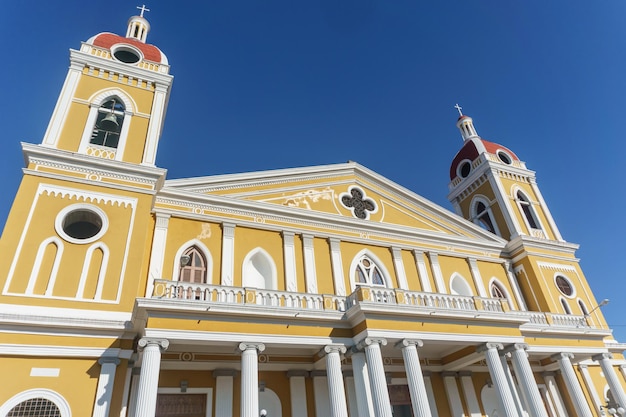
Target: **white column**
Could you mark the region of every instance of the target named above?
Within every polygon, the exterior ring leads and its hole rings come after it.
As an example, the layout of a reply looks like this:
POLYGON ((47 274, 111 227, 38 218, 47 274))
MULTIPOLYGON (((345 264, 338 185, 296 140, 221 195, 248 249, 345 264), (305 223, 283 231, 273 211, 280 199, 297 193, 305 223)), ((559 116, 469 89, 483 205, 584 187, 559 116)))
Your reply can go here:
POLYGON ((549 417, 540 393, 529 362, 527 353, 528 345, 520 343, 506 349, 511 352, 511 357, 514 370, 519 382, 521 391, 526 403, 530 417, 549 417))
POLYGON ((109 415, 111 400, 114 386, 114 382, 117 365, 119 365, 120 361, 117 357, 102 357, 97 361, 101 366, 100 376, 99 376, 96 395, 92 417, 108 417, 109 415))
POLYGON ((470 417, 481 417, 482 415, 479 404, 477 399, 473 382, 472 377, 472 373, 468 371, 462 371, 464 372, 459 372, 459 376, 462 388, 465 398, 470 417))
POLYGON ((592 417, 591 411, 585 399, 585 396, 580 385, 571 362, 574 355, 570 353, 560 353, 552 357, 557 361, 563 377, 571 400, 577 413, 578 417, 592 417))
POLYGON ((404 339, 395 346, 401 348, 405 366, 405 370, 407 377, 407 381, 411 398, 413 413, 413 417, 432 417, 430 411, 430 407, 426 390, 417 348, 423 346, 423 342, 419 340, 404 339))
POLYGON ((593 403, 595 411, 598 416, 603 416, 603 411, 601 407, 605 403, 599 396, 588 369, 587 365, 579 364, 578 367, 579 371, 583 378, 586 387, 592 398, 593 403))
POLYGON ((368 368, 370 375, 370 383, 375 414, 376 417, 392 417, 392 412, 386 378, 384 368, 381 350, 381 345, 385 346, 387 343, 386 339, 378 338, 366 338, 358 344, 359 348, 364 349, 368 368))
POLYGON ((442 372, 442 375, 449 406, 451 412, 451 416, 458 417, 464 416, 464 412, 459 391, 458 392, 458 388, 456 378, 457 375, 456 372, 442 372))
POLYGON ((556 383, 555 376, 555 372, 544 372, 542 375, 546 384, 548 392, 550 396, 558 414, 558 417, 567 417, 567 413, 565 411, 565 407, 556 383))
POLYGON ((487 364, 492 381, 498 393, 498 397, 501 403, 502 409, 507 417, 520 417, 512 394, 509 388, 509 384, 499 356, 499 350, 504 347, 498 343, 487 343, 476 350, 479 352, 484 352, 487 364))
POLYGON ((355 388, 357 398, 358 416, 361 417, 374 417, 374 409, 369 380, 370 380, 366 362, 365 353, 353 347, 350 352, 352 364, 355 388))
POLYGON ((398 286, 401 289, 408 290, 409 288, 405 270, 402 258, 401 250, 398 248, 392 248, 392 255, 395 269, 397 278, 398 286))
MULTIPOLYGON (((140 376, 141 368, 133 368, 132 372, 130 392, 129 394, 128 417, 135 417, 136 413, 138 393, 138 389, 140 376)), ((122 417, 126 417, 126 413, 124 413, 119 416, 122 417)))
POLYGON ((423 375, 425 387, 432 417, 439 417, 434 392, 432 385, 431 376, 431 371, 422 371, 423 375))
POLYGON ((480 297, 489 297, 485 288, 479 269, 477 265, 477 260, 473 258, 467 258, 467 260, 471 273, 474 283, 480 297))
POLYGON ((128 412, 129 399, 133 377, 134 365, 134 359, 132 359, 127 362, 126 374, 124 380, 123 394, 121 404, 120 413, 120 417, 124 417, 127 415, 131 415, 128 412))
POLYGON ((438 254, 433 252, 427 252, 430 260, 432 272, 435 280, 436 289, 438 293, 446 294, 447 292, 441 269, 439 263, 438 258, 438 254))
POLYGON ((212 372, 212 375, 215 379, 215 417, 232 417, 233 409, 233 401, 234 381, 235 371, 230 369, 217 369, 212 372))
POLYGON ((259 403, 258 394, 259 390, 258 379, 258 352, 265 351, 265 345, 260 343, 241 343, 237 346, 242 353, 241 368, 241 390, 240 417, 259 417, 259 403))
POLYGON ((308 376, 308 372, 296 370, 286 372, 289 379, 290 388, 291 410, 291 417, 308 417, 305 377, 308 376))
POLYGON ((513 397, 514 403, 516 407, 519 416, 521 417, 525 415, 525 413, 519 394, 517 387, 512 374, 508 365, 507 357, 508 353, 499 352, 503 353, 500 357, 502 366, 508 383, 509 389, 513 397))
POLYGON ((343 266, 340 248, 340 240, 333 238, 329 239, 331 254, 331 261, 333 274, 333 278, 335 290, 335 294, 341 296, 346 296, 346 291, 343 270, 343 266))
POLYGON ((222 249, 221 272, 221 285, 226 286, 233 286, 234 266, 235 224, 223 223, 222 226, 222 249))
POLYGON ((426 292, 432 292, 432 288, 431 286, 429 277, 424 259, 424 252, 417 250, 413 250, 414 255, 417 269, 419 278, 421 285, 421 291, 426 292))
POLYGON ((149 268, 148 281, 146 288, 145 298, 149 298, 153 296, 154 286, 154 279, 164 279, 163 269, 163 265, 165 257, 165 249, 167 238, 168 227, 170 216, 169 214, 156 213, 156 221, 151 251, 149 268))
POLYGON ((623 378, 626 380, 626 365, 620 365, 619 368, 623 378))
POLYGON ((282 231, 283 241, 284 260, 285 274, 285 284, 287 291, 294 292, 298 292, 296 274, 296 260, 294 242, 294 233, 292 232, 282 231))
POLYGON ((610 353, 602 353, 592 357, 592 359, 599 362, 612 394, 615 400, 619 406, 626 409, 626 396, 611 362, 612 356, 610 353))
POLYGON ((138 343, 139 347, 143 349, 143 357, 141 366, 141 370, 138 388, 138 394, 135 415, 140 417, 147 416, 155 416, 161 356, 161 352, 166 350, 169 345, 169 340, 163 339, 141 338, 138 343))
POLYGON ((314 247, 313 242, 314 236, 302 234, 303 243, 304 259, 304 264, 306 287, 306 292, 312 294, 317 294, 318 292, 316 272, 315 259, 314 247))
POLYGON ((331 417, 348 417, 345 389, 341 368, 341 360, 340 355, 346 352, 345 346, 341 345, 328 345, 323 348, 326 355, 326 363, 328 383, 330 401, 331 417))
POLYGON ((312 371, 311 376, 313 381, 315 408, 316 417, 329 417, 331 413, 328 378, 327 373, 323 371, 312 371))
POLYGON ((349 416, 359 416, 358 411, 357 401, 353 375, 351 371, 343 371, 345 388, 346 388, 346 395, 347 399, 348 411, 349 416))

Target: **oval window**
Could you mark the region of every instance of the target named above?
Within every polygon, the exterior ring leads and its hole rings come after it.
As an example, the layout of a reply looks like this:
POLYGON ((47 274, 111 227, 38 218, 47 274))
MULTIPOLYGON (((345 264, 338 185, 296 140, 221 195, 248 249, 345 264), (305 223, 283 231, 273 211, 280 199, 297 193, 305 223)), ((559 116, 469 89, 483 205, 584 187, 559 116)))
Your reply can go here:
POLYGON ((564 277, 559 275, 555 279, 556 284, 560 292, 565 295, 569 297, 571 297, 574 293, 573 287, 568 279, 564 277))
POLYGON ((108 222, 105 213, 99 208, 85 204, 78 204, 67 207, 58 214, 55 224, 55 228, 58 234, 64 239, 73 243, 83 244, 92 242, 100 238, 106 231, 108 226, 108 222))
POLYGON ((512 158, 505 152, 501 150, 497 150, 497 155, 501 162, 506 163, 504 164, 510 165, 512 162, 512 158))
POLYGON ((124 63, 133 64, 138 62, 141 60, 141 56, 140 52, 129 46, 123 45, 119 46, 112 47, 112 54, 115 59, 124 63))
POLYGON ((462 163, 459 168, 459 175, 463 178, 465 178, 470 174, 471 170, 471 166, 470 162, 466 161, 462 163))

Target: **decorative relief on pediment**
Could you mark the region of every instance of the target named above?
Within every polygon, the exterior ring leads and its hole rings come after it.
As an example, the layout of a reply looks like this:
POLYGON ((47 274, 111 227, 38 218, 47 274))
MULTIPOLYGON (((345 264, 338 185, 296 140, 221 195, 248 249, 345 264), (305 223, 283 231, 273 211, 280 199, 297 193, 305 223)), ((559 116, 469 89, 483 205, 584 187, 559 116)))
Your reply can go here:
POLYGON ((284 199, 283 205, 290 207, 298 207, 307 209, 311 210, 311 203, 317 203, 322 200, 332 201, 333 194, 333 190, 328 186, 323 189, 312 189, 285 196, 284 199))

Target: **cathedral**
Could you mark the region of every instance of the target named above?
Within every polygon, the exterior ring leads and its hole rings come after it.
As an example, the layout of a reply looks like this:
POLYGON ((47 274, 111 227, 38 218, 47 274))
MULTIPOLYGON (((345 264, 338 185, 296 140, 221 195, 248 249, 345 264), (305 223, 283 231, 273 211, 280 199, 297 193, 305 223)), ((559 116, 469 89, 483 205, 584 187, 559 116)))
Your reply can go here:
POLYGON ((595 299, 576 256, 577 245, 563 239, 537 184, 535 174, 514 150, 481 138, 471 117, 460 112, 456 123, 464 142, 460 149, 451 149, 449 195, 455 214, 355 162, 340 164, 168 180, 165 169, 154 165, 173 79, 166 54, 147 41, 150 28, 142 7, 140 14, 129 19, 126 34, 98 33, 70 52, 69 69, 44 136, 39 144, 22 143, 26 167, 0 242, 0 366, 3 376, 0 391, 0 417, 528 417, 602 417, 626 415, 626 345, 616 342, 600 310, 606 300, 595 299))

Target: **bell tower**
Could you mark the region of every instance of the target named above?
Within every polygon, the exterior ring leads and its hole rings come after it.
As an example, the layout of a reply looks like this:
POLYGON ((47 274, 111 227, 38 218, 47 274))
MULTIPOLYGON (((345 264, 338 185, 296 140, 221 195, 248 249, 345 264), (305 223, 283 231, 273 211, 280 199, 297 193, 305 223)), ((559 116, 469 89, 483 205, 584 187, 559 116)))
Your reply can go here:
POLYGON ((60 95, 42 142, 43 146, 110 160, 137 163, 150 166, 154 165, 172 80, 167 58, 156 46, 146 43, 150 25, 143 15, 148 9, 142 6, 140 15, 129 18, 125 37, 110 33, 100 33, 82 43, 80 50, 70 50, 70 67, 60 95))
POLYGON ((526 168, 526 164, 513 152, 504 146, 482 139, 478 134, 471 117, 462 114, 460 106, 456 105, 460 115, 456 123, 463 140, 463 145, 454 158, 450 168, 449 200, 453 205, 458 214, 489 231, 510 241, 519 236, 528 236, 539 239, 557 241, 563 241, 558 229, 536 183, 535 172, 526 168))
MULTIPOLYGON (((147 9, 142 6, 140 15, 129 18, 126 37, 110 33, 100 33, 83 42, 79 50, 70 50, 70 66, 47 129, 40 144, 22 144, 26 167, 0 242, 0 303, 10 304, 18 311, 28 313, 30 306, 46 309, 71 309, 126 312, 132 310, 135 298, 144 291, 148 261, 145 251, 154 228, 153 197, 163 185, 166 171, 154 166, 172 82, 167 57, 159 48, 146 42, 150 27, 143 15, 147 9)), ((81 318, 83 313, 70 313, 81 318)))

